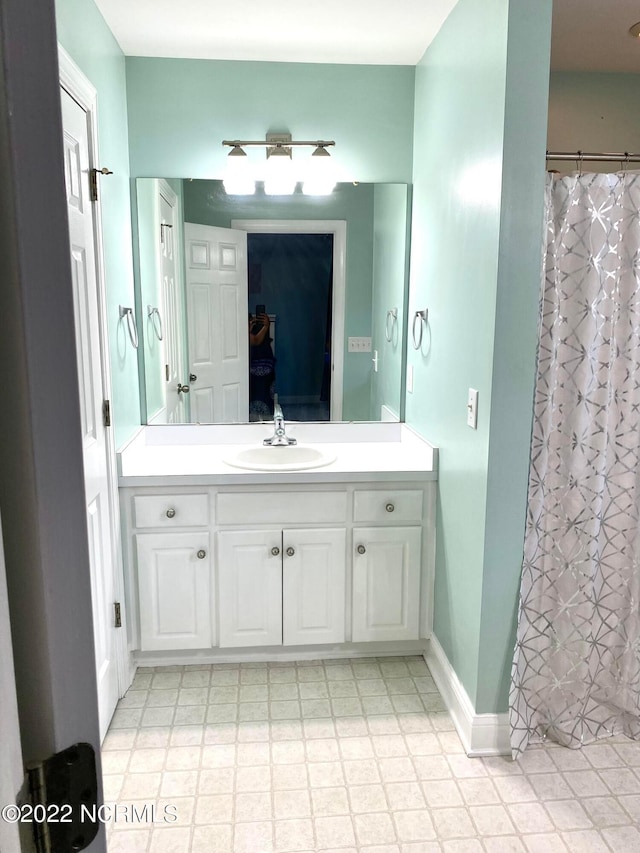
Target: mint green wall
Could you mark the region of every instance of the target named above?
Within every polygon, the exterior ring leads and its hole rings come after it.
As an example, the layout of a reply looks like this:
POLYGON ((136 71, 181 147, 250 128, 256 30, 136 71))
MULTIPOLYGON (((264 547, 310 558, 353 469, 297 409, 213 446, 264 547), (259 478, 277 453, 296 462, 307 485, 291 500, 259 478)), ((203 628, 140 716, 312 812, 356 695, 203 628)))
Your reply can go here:
POLYGON ((475 706, 482 710, 506 710, 501 677, 505 659, 511 655, 511 633, 521 561, 529 443, 525 423, 530 425, 535 345, 530 333, 535 327, 539 274, 543 184, 535 185, 544 151, 549 0, 538 3, 531 44, 524 43, 527 0, 460 0, 417 68, 414 146, 414 191, 409 318, 416 309, 429 308, 429 328, 420 353, 408 347, 408 361, 414 368, 414 393, 406 395, 407 422, 440 448, 434 632, 475 706), (478 430, 465 426, 468 387, 479 390, 478 430), (512 476, 498 458, 497 436, 509 439, 507 459, 516 466, 512 476), (501 509, 509 513, 508 499, 516 504, 498 542, 495 537, 501 509), (518 194, 514 169, 525 172, 536 164, 518 194), (507 397, 519 380, 525 384, 509 409, 507 397), (490 598, 502 581, 509 586, 507 594, 490 598), (514 441, 509 436, 509 423, 515 423, 514 441), (531 92, 522 84, 530 79, 531 92))
POLYGON ((404 334, 404 312, 407 278, 409 223, 409 187, 402 185, 377 184, 374 189, 373 286, 371 330, 372 334, 372 350, 378 351, 378 371, 371 374, 371 420, 379 420, 381 416, 381 405, 387 405, 398 418, 402 413, 402 369, 404 334), (386 340, 385 329, 387 321, 387 311, 391 308, 396 308, 398 313, 397 321, 392 333, 390 342, 386 340))
POLYGON ((479 713, 507 710, 522 565, 534 392, 539 303, 541 283, 541 248, 543 241, 543 206, 552 0, 532 4, 525 0, 510 1, 498 280, 494 343, 483 584, 478 685, 475 710, 479 713))
POLYGON ((369 354, 347 352, 347 336, 367 336, 371 334, 372 281, 373 269, 373 211, 374 187, 370 184, 342 184, 328 197, 310 197, 299 194, 287 197, 267 197, 260 193, 249 197, 227 197, 219 181, 183 181, 185 220, 202 224, 230 227, 232 219, 333 219, 347 221, 346 287, 343 392, 343 420, 368 420, 369 414, 371 363, 369 354))
MULTIPOLYGON (((638 152, 640 148, 640 113, 638 109, 640 86, 640 74, 557 72, 553 72, 550 79, 549 106, 548 149, 553 150, 601 152, 638 152)), ((575 163, 551 163, 552 167, 565 171, 575 169, 575 163)), ((602 165, 595 166, 598 171, 614 171, 619 168, 616 164, 602 165)), ((592 170, 595 164, 587 163, 585 167, 592 170)))
POLYGON ((111 356, 112 400, 116 447, 129 439, 140 423, 137 359, 123 325, 119 323, 118 305, 134 306, 133 286, 127 115, 125 66, 124 56, 92 0, 56 0, 56 15, 58 39, 98 92, 98 119, 100 166, 107 166, 114 174, 100 179, 101 203, 106 282, 108 324, 111 356))
POLYGON ((290 132, 295 139, 335 139, 332 157, 342 173, 340 180, 411 182, 414 77, 415 67, 191 60, 126 57, 131 171, 134 176, 165 177, 221 178, 228 151, 221 146, 222 139, 263 139, 267 132, 290 132))

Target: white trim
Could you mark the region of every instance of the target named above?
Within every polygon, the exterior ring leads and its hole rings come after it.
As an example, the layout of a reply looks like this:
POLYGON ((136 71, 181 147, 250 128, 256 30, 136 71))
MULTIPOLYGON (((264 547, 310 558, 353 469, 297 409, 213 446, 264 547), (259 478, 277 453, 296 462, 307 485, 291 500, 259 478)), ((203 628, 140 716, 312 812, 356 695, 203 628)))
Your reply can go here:
MULTIPOLYGON (((87 114, 90 168, 99 164, 98 143, 97 91, 61 45, 58 45, 59 83, 87 114)), ((120 600, 124 627, 127 618, 124 591, 124 580, 118 488, 118 477, 114 431, 113 426, 106 431, 110 531, 112 551, 115 562, 113 570, 115 596, 120 600)), ((96 277, 98 292, 98 307, 100 336, 101 370, 104 398, 112 400, 110 360, 108 345, 105 262, 102 235, 101 207, 98 202, 94 207, 94 237, 96 249, 96 277)), ((130 685, 131 657, 127 647, 126 628, 116 632, 116 662, 119 696, 123 696, 130 685)))
POLYGON ((466 753, 469 757, 511 754, 509 720, 508 714, 476 714, 470 699, 435 635, 431 635, 424 657, 435 682, 451 716, 466 753))
POLYGON ((331 346, 332 366, 330 405, 330 418, 334 421, 342 421, 344 372, 344 341, 346 285, 346 236, 347 224, 345 220, 243 220, 232 220, 231 227, 254 233, 310 233, 333 234, 333 283, 332 306, 332 339, 331 346))
POLYGON ((360 658, 413 656, 425 653, 425 641, 399 641, 391 644, 379 642, 353 643, 336 646, 329 645, 286 647, 281 646, 235 649, 215 647, 203 650, 191 650, 134 652, 136 666, 159 666, 227 663, 282 662, 323 660, 328 659, 339 660, 360 658))

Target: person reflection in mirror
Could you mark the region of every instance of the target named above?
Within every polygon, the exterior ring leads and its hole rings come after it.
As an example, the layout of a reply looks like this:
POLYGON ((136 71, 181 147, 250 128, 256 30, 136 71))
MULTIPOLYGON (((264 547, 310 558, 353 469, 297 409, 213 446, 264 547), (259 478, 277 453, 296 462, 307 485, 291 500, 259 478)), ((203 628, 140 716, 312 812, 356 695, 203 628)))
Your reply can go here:
POLYGON ((269 334, 270 326, 270 321, 267 314, 260 314, 255 317, 249 316, 249 420, 255 421, 273 418, 273 402, 275 386, 275 360, 271 344, 272 340, 269 334))

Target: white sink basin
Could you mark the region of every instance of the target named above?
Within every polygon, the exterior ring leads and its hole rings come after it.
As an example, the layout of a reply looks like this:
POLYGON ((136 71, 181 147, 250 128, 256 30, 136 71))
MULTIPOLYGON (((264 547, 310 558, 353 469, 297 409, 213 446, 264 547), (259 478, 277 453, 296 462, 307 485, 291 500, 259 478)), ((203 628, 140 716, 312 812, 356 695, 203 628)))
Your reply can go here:
POLYGON ((301 445, 289 445, 287 446, 253 446, 239 451, 224 459, 225 463, 234 467, 253 470, 266 471, 282 471, 305 470, 325 466, 335 461, 336 456, 314 447, 301 445))

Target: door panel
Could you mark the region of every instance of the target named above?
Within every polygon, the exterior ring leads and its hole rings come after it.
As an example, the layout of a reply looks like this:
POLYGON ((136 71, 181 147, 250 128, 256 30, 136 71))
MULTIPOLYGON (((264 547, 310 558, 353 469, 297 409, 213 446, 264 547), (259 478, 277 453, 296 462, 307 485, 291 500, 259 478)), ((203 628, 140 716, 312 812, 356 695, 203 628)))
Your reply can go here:
POLYGON ((354 528, 353 585, 353 641, 392 640, 418 639, 419 633, 419 611, 421 532, 420 528, 354 528), (364 553, 358 553, 358 547, 364 547, 364 553))
POLYGON ((248 298, 246 232, 185 222, 188 327, 189 331, 189 371, 198 378, 191 383, 192 422, 248 422, 248 298))
POLYGON ((136 536, 140 609, 141 650, 199 649, 212 647, 209 540, 209 533, 168 533, 164 534, 140 534, 136 536))
POLYGON ((225 531, 218 533, 218 567, 220 647, 229 647, 278 645, 282 643, 282 587, 281 530, 261 531, 225 531), (277 555, 271 552, 277 548, 277 555))
POLYGON ((89 540, 94 632, 101 736, 105 735, 118 699, 118 684, 114 614, 116 558, 112 550, 108 442, 103 423, 102 406, 106 394, 101 363, 101 336, 96 255, 96 229, 93 210, 89 195, 89 118, 87 112, 62 88, 61 95, 64 135, 64 157, 77 353, 86 505, 89 540))
POLYGON ((283 644, 288 645, 317 644, 345 641, 346 531, 342 529, 314 529, 310 530, 285 530, 283 536, 283 644), (293 549, 294 555, 288 555, 288 549, 293 549))

